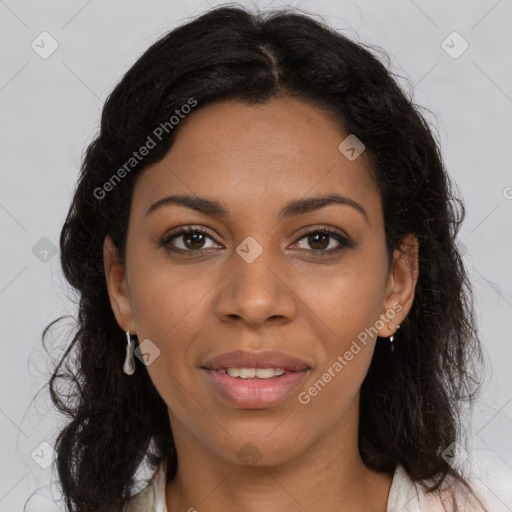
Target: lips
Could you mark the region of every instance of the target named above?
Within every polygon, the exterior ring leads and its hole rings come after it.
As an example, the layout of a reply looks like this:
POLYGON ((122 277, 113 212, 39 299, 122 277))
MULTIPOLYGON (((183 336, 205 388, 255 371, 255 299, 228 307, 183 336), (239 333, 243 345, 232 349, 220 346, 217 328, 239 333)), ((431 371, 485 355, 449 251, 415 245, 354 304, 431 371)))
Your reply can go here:
POLYGON ((270 351, 264 352, 258 352, 235 351, 217 356, 206 362, 201 368, 218 396, 236 408, 257 409, 262 409, 274 406, 281 402, 293 392, 303 380, 311 368, 305 361, 299 359, 281 352, 270 351), (245 378, 231 376, 225 371, 235 369, 281 369, 274 377, 264 378, 253 377, 245 378))
POLYGON ((304 361, 284 353, 275 351, 255 352, 250 352, 240 350, 218 355, 207 362, 201 367, 212 370, 218 370, 232 368, 280 368, 286 371, 301 371, 309 369, 309 365, 304 361))

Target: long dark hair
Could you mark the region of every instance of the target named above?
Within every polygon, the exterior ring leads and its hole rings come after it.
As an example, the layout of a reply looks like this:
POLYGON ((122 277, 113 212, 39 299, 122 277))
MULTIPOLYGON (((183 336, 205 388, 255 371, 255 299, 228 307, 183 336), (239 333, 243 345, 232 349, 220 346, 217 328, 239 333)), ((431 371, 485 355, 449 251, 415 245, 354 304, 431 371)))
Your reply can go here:
MULTIPOLYGON (((474 318, 471 290, 454 240, 465 213, 461 201, 455 198, 435 139, 419 108, 402 90, 394 77, 368 47, 354 42, 311 17, 287 11, 254 14, 233 6, 214 9, 164 35, 136 61, 112 92, 104 105, 99 133, 87 149, 74 195, 60 238, 61 262, 65 278, 78 293, 79 303, 76 333, 50 380, 51 397, 56 407, 70 418, 56 441, 57 467, 66 504, 70 511, 120 511, 127 498, 137 469, 152 442, 155 465, 167 459, 169 480, 175 476, 177 461, 167 408, 143 367, 127 378, 122 371, 126 340, 111 310, 104 273, 102 248, 105 236, 110 235, 124 262, 130 201, 137 176, 150 164, 160 161, 171 147, 180 126, 169 119, 186 104, 200 107, 218 100, 237 99, 252 105, 283 94, 310 102, 334 114, 346 131, 363 140, 382 199, 386 239, 389 255, 411 233, 419 238, 419 273, 413 305, 396 336, 394 353, 390 354, 385 343, 378 343, 367 375, 361 389, 359 439, 359 452, 368 469, 391 473, 401 464, 414 481, 430 481, 430 490, 437 490, 448 476, 467 486, 466 478, 443 457, 443 451, 461 437, 459 414, 466 401, 472 402, 480 385, 475 379, 474 365, 482 356, 474 318), (148 143, 149 136, 156 146, 133 162, 133 152, 148 143)), ((43 340, 51 327, 57 320, 45 328, 43 340)))

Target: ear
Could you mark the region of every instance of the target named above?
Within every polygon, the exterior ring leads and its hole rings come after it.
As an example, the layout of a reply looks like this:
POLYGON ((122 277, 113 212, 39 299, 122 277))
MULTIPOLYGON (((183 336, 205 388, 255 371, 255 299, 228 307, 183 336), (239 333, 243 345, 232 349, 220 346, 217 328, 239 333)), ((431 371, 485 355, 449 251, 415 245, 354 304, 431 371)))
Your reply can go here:
POLYGON ((134 318, 126 277, 125 269, 123 264, 120 260, 117 249, 108 234, 104 239, 103 255, 105 274, 109 297, 111 306, 119 326, 125 331, 130 330, 130 334, 136 334, 134 318))
POLYGON ((417 237, 411 234, 406 236, 401 244, 399 249, 395 249, 393 256, 392 266, 390 270, 387 284, 381 317, 385 325, 378 333, 380 337, 389 337, 395 333, 399 324, 405 319, 411 308, 413 303, 415 290, 419 272, 418 254, 419 248, 417 237))

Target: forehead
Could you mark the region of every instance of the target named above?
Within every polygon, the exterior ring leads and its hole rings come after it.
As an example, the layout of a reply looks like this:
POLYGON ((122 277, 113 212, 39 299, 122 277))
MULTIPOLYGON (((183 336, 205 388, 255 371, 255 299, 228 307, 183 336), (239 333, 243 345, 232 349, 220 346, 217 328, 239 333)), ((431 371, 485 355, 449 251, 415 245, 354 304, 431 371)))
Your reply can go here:
POLYGON ((332 115, 311 104, 292 98, 277 98, 258 105, 249 105, 236 101, 224 101, 202 107, 183 120, 174 144, 163 160, 147 168, 138 179, 133 208, 147 208, 166 194, 182 193, 213 197, 228 203, 240 212, 251 212, 278 208, 290 200, 306 196, 339 192, 365 205, 366 210, 380 209, 379 192, 371 176, 365 153, 351 162, 338 148, 349 135, 332 115))

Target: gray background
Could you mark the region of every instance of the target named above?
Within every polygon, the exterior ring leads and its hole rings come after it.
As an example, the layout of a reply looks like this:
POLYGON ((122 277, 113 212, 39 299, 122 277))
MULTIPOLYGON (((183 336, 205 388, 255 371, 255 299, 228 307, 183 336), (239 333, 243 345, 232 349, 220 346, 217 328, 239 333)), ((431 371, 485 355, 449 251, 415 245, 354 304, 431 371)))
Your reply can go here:
MULTIPOLYGON (((64 313, 75 313, 72 297, 61 274, 56 246, 77 176, 81 153, 97 131, 102 103, 123 74, 152 42, 172 27, 220 2, 152 0, 148 2, 82 0, 45 2, 0 0, 0 53, 1 156, 0 221, 2 244, 0 274, 0 322, 2 354, 0 361, 0 512, 22 510, 27 497, 36 492, 27 510, 56 510, 57 488, 50 486, 56 475, 51 466, 52 444, 59 418, 50 405, 45 385, 50 365, 41 346, 41 332, 47 323, 64 313), (40 54, 51 49, 51 40, 41 32, 48 32, 59 47, 45 59, 40 54)), ((351 38, 385 48, 405 88, 414 92, 414 100, 434 113, 426 115, 439 135, 447 169, 458 185, 468 211, 460 235, 460 245, 475 291, 477 313, 488 366, 484 390, 470 423, 468 462, 473 464, 477 486, 498 500, 497 510, 512 510, 512 389, 510 321, 512 317, 512 175, 509 164, 512 126, 512 68, 509 56, 512 45, 512 4, 510 0, 444 2, 440 0, 348 1, 319 0, 303 2, 250 2, 258 8, 292 6, 319 15, 351 38), (470 46, 459 56, 465 42, 470 46)), ((74 325, 68 321, 56 334, 65 342, 74 325)))

